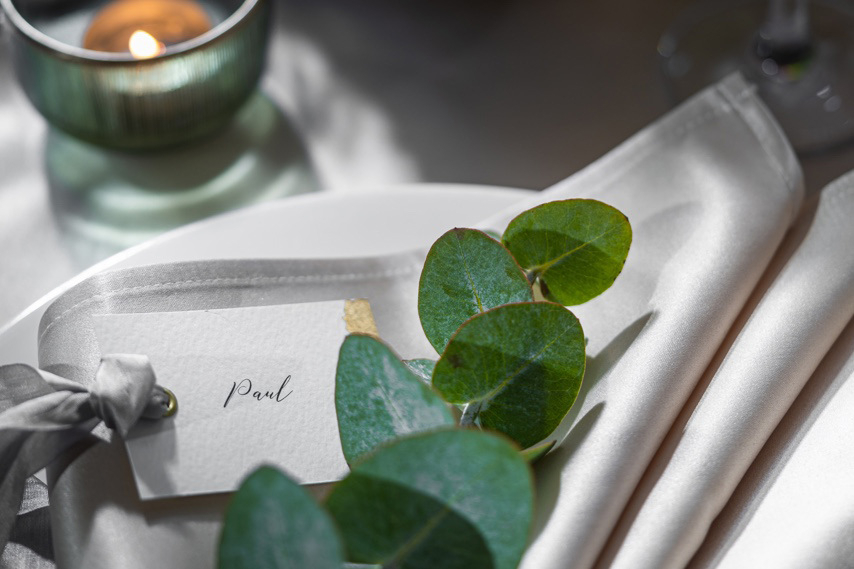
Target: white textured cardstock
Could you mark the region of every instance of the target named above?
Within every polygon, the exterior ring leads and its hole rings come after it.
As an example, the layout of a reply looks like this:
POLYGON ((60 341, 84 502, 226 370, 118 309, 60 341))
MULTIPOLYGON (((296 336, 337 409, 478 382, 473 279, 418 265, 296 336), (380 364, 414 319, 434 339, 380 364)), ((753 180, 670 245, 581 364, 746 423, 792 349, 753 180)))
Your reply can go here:
POLYGON ((179 406, 175 416, 158 421, 140 421, 127 437, 126 444, 141 499, 234 491, 247 474, 261 464, 273 464, 304 485, 340 480, 348 471, 340 443, 334 400, 336 369, 339 349, 347 333, 345 318, 345 300, 313 303, 215 310, 95 316, 94 325, 102 354, 137 353, 149 356, 159 384, 175 393, 179 406))

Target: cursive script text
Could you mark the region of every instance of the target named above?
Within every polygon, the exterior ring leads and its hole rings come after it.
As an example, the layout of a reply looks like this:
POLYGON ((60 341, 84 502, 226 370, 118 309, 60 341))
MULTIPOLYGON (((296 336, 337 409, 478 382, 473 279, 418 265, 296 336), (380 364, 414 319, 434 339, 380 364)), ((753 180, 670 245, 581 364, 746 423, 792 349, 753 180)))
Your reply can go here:
POLYGON ((223 407, 227 406, 234 395, 243 396, 248 396, 259 401, 267 399, 278 403, 284 401, 294 390, 285 391, 292 377, 289 374, 282 382, 277 391, 262 391, 259 389, 253 390, 253 381, 247 378, 243 379, 239 382, 235 381, 232 386, 228 395, 225 400, 223 407))

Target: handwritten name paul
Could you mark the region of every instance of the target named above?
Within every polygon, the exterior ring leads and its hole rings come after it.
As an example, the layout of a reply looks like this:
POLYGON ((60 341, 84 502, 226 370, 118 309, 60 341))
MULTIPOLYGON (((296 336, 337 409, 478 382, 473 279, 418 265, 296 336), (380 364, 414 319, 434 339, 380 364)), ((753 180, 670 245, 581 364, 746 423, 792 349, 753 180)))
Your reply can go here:
POLYGON ((289 384, 292 376, 288 375, 282 382, 277 391, 263 391, 259 389, 253 389, 253 381, 247 378, 234 382, 225 401, 223 407, 227 407, 233 396, 244 397, 242 396, 250 397, 258 401, 269 400, 279 403, 283 401, 294 392, 291 390, 287 390, 289 384))

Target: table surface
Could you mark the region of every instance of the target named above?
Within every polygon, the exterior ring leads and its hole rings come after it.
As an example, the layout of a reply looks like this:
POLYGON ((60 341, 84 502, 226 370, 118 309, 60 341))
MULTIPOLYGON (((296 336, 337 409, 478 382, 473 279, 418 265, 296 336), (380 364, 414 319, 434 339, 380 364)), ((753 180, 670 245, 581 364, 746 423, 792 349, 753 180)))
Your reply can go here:
MULTIPOLYGON (((276 3, 275 24, 262 89, 226 132, 200 145, 158 156, 124 156, 89 147, 48 129, 13 79, 6 31, 0 43, 0 327, 48 291, 100 259, 146 237, 186 222, 256 201, 314 190, 351 191, 399 182, 458 182, 541 189, 577 171, 671 108, 657 67, 656 44, 667 25, 689 2, 685 0, 569 2, 550 0, 417 0, 409 1, 281 0, 276 3)), ((828 182, 854 167, 854 148, 849 146, 827 154, 802 158, 809 193, 815 194, 828 182)))

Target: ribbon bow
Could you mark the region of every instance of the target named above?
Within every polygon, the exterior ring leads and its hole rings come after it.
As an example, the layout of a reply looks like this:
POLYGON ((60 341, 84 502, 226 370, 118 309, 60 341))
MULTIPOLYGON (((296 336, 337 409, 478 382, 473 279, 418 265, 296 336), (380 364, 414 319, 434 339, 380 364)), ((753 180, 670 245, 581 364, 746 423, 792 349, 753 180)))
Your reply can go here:
POLYGON ((0 366, 0 552, 5 547, 20 507, 27 478, 46 466, 68 447, 84 438, 100 421, 124 437, 139 418, 158 419, 173 414, 175 407, 174 395, 155 383, 155 376, 148 358, 140 355, 116 354, 103 357, 90 388, 51 373, 22 364, 0 366))

